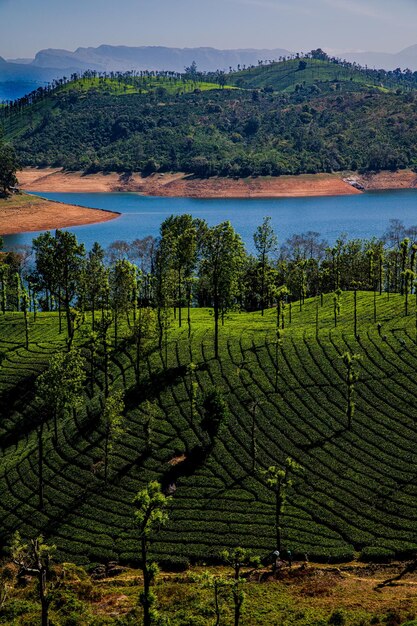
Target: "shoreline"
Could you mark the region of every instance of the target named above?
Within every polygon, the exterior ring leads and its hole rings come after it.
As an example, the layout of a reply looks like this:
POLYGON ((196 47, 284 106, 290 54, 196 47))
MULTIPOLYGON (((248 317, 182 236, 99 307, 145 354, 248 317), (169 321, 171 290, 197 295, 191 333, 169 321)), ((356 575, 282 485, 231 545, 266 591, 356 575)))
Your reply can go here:
POLYGON ((21 189, 38 192, 89 193, 133 192, 149 196, 203 198, 276 198, 337 196, 358 194, 369 190, 410 189, 417 188, 417 174, 410 170, 390 171, 362 174, 350 172, 342 174, 306 174, 297 176, 263 177, 240 179, 232 179, 216 177, 205 179, 199 179, 183 173, 167 174, 158 173, 145 177, 138 173, 128 174, 108 173, 84 174, 80 172, 66 172, 59 168, 27 168, 18 173, 21 189))
MULTIPOLYGON (((72 193, 98 193, 129 192, 138 193, 148 196, 210 199, 291 198, 345 196, 361 194, 366 191, 413 189, 417 188, 417 173, 410 170, 402 170, 395 172, 327 174, 308 174, 296 176, 266 177, 239 179, 216 178, 200 179, 183 173, 167 174, 154 174, 145 178, 140 174, 99 173, 86 175, 81 172, 66 172, 59 168, 27 168, 17 173, 22 190, 39 194, 51 192, 72 193)), ((93 209, 46 199, 39 196, 32 196, 24 193, 0 201, 0 235, 8 235, 99 223, 118 218, 120 213, 102 209, 93 209)))
POLYGON ((362 193, 337 174, 325 174, 237 179, 215 177, 206 179, 200 179, 183 173, 167 174, 154 174, 144 178, 141 174, 125 174, 110 173, 84 174, 80 172, 65 172, 61 169, 46 168, 44 169, 28 168, 17 173, 22 189, 35 192, 89 193, 133 192, 148 196, 171 197, 183 197, 207 199, 214 198, 272 198, 352 195, 362 193))
POLYGON ((0 199, 0 234, 5 236, 30 232, 43 231, 104 222, 113 220, 121 214, 103 209, 92 209, 45 199, 38 196, 33 196, 22 193, 18 195, 14 195, 6 199, 0 199))

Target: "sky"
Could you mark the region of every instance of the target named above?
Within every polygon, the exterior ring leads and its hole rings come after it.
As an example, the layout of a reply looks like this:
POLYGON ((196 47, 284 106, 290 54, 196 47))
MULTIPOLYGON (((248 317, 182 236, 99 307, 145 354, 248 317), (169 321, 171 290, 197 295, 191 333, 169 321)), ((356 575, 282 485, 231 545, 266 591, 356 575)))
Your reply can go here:
POLYGON ((283 48, 293 51, 307 51, 320 46, 335 53, 342 51, 369 51, 396 52, 417 43, 417 0, 0 0, 0 56, 7 58, 32 57, 38 50, 46 48, 62 48, 73 50, 78 47, 96 46, 103 44, 140 46, 145 45, 161 45, 179 47, 209 46, 226 49, 237 48, 283 48))

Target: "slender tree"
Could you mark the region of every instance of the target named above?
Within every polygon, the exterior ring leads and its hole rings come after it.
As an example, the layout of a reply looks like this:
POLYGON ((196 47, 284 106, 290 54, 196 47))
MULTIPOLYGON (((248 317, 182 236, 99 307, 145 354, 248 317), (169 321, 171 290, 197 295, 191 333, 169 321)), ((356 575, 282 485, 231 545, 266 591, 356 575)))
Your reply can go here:
POLYGON ((138 493, 133 502, 135 507, 134 518, 138 531, 141 547, 141 567, 143 574, 143 590, 140 596, 140 602, 143 608, 143 626, 150 626, 157 623, 158 614, 156 607, 156 595, 151 591, 151 586, 158 574, 158 565, 150 558, 150 547, 156 535, 160 529, 168 523, 168 511, 170 504, 171 498, 164 495, 161 490, 161 486, 158 482, 154 481, 148 484, 143 490, 138 493))
POLYGON ((114 390, 106 397, 102 417, 102 422, 104 430, 103 455, 104 457, 104 478, 106 485, 108 481, 108 472, 110 460, 115 443, 119 440, 125 431, 124 403, 123 398, 123 392, 119 390, 114 390))
POLYGON ((352 354, 346 351, 342 357, 346 370, 346 398, 347 402, 346 409, 347 422, 348 430, 351 430, 353 417, 355 409, 354 394, 355 396, 355 386, 359 379, 359 374, 354 365, 362 358, 359 354, 352 354))
POLYGON ((266 470, 262 470, 260 473, 266 485, 273 491, 275 498, 275 529, 276 547, 280 552, 282 548, 282 519, 288 497, 288 493, 292 486, 292 480, 291 475, 298 472, 302 469, 300 465, 296 463, 293 459, 287 457, 284 468, 276 466, 271 466, 266 470))
POLYGON ((91 311, 92 330, 95 331, 96 312, 105 296, 108 277, 108 271, 104 264, 104 249, 96 242, 88 253, 85 266, 84 279, 86 301, 91 311))
POLYGON ((70 341, 73 337, 74 327, 73 323, 74 319, 71 313, 71 309, 74 304, 74 300, 77 293, 84 266, 85 254, 85 249, 83 244, 79 244, 75 235, 67 231, 63 231, 57 230, 55 236, 55 242, 53 259, 55 278, 55 295, 65 311, 67 327, 67 334, 70 341))
POLYGON ((84 385, 86 377, 84 366, 84 361, 79 350, 74 348, 69 353, 58 353, 53 356, 48 367, 37 379, 37 396, 41 399, 44 410, 48 415, 52 415, 54 426, 54 438, 56 444, 58 441, 58 419, 62 418, 68 410, 75 411, 82 403, 84 385))
POLYGON ((208 229, 202 243, 202 256, 201 273, 204 277, 212 301, 214 313, 214 344, 215 358, 219 359, 219 324, 220 314, 235 303, 239 292, 240 272, 244 258, 244 248, 240 236, 234 230, 229 222, 225 222, 217 226, 208 229))
POLYGON ((266 306, 266 291, 265 287, 267 266, 268 266, 269 259, 268 255, 275 251, 277 248, 278 241, 273 228, 271 225, 271 217, 265 217, 261 225, 256 230, 254 234, 254 241, 255 247, 258 253, 258 259, 261 271, 261 312, 263 317, 266 306))
POLYGON ((56 549, 54 545, 50 546, 46 544, 43 537, 39 536, 25 543, 17 531, 13 537, 10 550, 12 562, 18 567, 18 578, 22 578, 26 576, 36 577, 38 583, 37 587, 39 600, 41 605, 41 626, 49 626, 50 622, 49 617, 49 610, 51 602, 53 598, 53 593, 61 583, 64 574, 63 570, 54 569, 52 563, 54 555, 56 549))
POLYGON ((232 550, 224 550, 220 553, 220 557, 222 560, 233 568, 233 581, 231 586, 234 609, 234 626, 239 626, 241 619, 243 606, 245 598, 243 587, 246 581, 241 574, 242 569, 246 566, 251 566, 255 568, 259 567, 260 563, 259 557, 253 555, 249 550, 239 547, 232 550))
POLYGON ((198 221, 193 219, 191 215, 184 214, 179 216, 171 216, 164 221, 161 226, 161 244, 168 256, 168 264, 172 271, 174 279, 176 283, 176 303, 178 310, 178 322, 180 328, 182 325, 182 310, 185 301, 184 296, 185 294, 189 303, 190 295, 189 287, 197 261, 197 235, 198 221))

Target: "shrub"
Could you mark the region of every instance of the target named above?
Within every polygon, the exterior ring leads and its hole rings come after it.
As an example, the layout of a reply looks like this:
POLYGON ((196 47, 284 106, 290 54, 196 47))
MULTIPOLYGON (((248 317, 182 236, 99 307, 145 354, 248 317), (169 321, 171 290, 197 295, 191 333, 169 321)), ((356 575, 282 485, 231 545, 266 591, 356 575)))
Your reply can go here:
POLYGON ((333 626, 344 626, 346 622, 345 612, 341 609, 335 609, 327 622, 333 626))
POLYGON ((384 563, 390 562, 391 560, 395 558, 395 553, 392 549, 376 546, 370 546, 363 549, 360 555, 360 560, 365 562, 384 563))

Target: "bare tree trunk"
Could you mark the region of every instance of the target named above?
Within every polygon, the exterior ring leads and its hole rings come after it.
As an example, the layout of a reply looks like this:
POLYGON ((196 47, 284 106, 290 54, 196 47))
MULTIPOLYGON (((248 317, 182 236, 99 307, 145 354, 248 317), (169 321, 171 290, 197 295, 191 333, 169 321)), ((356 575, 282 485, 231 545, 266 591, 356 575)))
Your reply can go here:
POLYGON ((44 509, 44 492, 43 469, 43 421, 40 422, 38 429, 38 487, 39 507, 40 511, 44 509))
POLYGON ((142 536, 141 544, 142 560, 143 582, 143 588, 142 603, 144 612, 143 619, 143 626, 151 626, 150 601, 150 574, 148 569, 147 556, 147 551, 146 538, 142 536))

